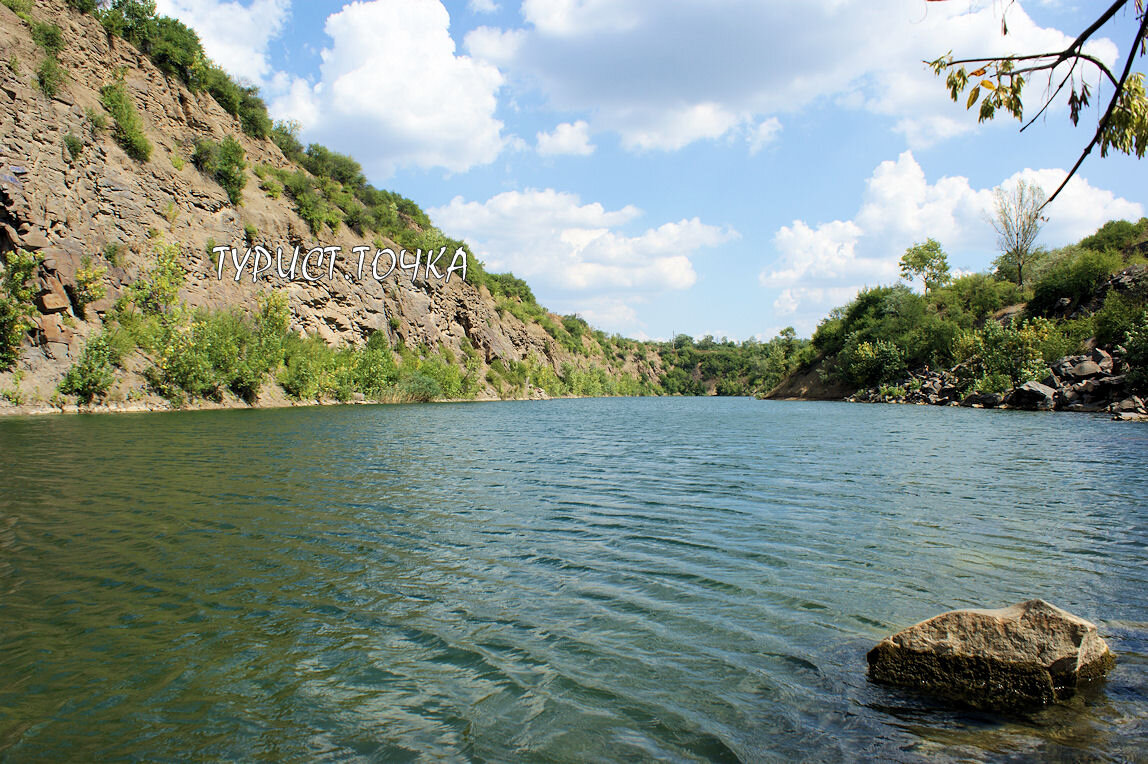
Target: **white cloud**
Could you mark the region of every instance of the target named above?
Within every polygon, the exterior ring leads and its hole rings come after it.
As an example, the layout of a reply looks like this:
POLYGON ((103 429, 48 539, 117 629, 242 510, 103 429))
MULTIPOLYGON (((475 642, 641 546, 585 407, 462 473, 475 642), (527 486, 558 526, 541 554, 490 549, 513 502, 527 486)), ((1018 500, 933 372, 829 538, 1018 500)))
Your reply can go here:
POLYGON ((360 160, 371 177, 387 176, 399 166, 442 167, 458 173, 493 161, 504 148, 503 123, 494 117, 503 77, 496 67, 470 57, 457 55, 448 30, 450 17, 440 2, 429 0, 378 0, 349 4, 326 20, 325 30, 332 44, 322 51, 321 80, 314 84, 295 79, 271 105, 275 115, 300 120, 309 140, 317 140, 360 160))
MULTIPOLYGON (((617 131, 625 147, 634 151, 675 150, 695 141, 750 132, 822 99, 835 99, 838 104, 887 116, 912 147, 924 146, 977 128, 976 117, 950 101, 943 83, 922 62, 954 49, 959 55, 1001 55, 1020 50, 1055 50, 1071 40, 1057 30, 1038 27, 1019 5, 1008 6, 1009 37, 1000 36, 1000 3, 983 0, 929 4, 902 0, 842 1, 723 0, 719 9, 698 0, 524 0, 521 10, 525 26, 512 30, 477 29, 466 36, 467 51, 500 67, 517 89, 540 91, 554 108, 588 114, 593 132, 617 131)), ((1116 46, 1102 39, 1088 49, 1107 62, 1115 60, 1116 46)), ((750 152, 760 149, 770 133, 749 141, 750 152)), ((1030 84, 1029 98, 1037 97, 1043 81, 1030 84)))
MULTIPOLYGON (((593 326, 610 333, 627 331, 643 325, 634 306, 645 301, 639 297, 622 298, 611 296, 600 296, 579 299, 577 313, 593 326)), ((564 313, 569 311, 560 307, 556 309, 564 313)))
POLYGON ((500 6, 493 0, 468 0, 468 8, 472 13, 481 14, 490 14, 498 11, 500 6))
POLYGON ((588 124, 584 121, 578 121, 574 123, 563 123, 558 125, 552 133, 537 132, 537 151, 542 156, 569 155, 587 156, 593 154, 596 147, 589 142, 588 124))
POLYGON ((432 219, 442 228, 465 238, 493 271, 510 270, 541 288, 560 293, 591 292, 597 297, 617 297, 690 288, 697 278, 690 259, 697 250, 717 246, 738 237, 738 232, 702 223, 698 218, 669 222, 635 235, 618 230, 643 214, 633 205, 610 211, 597 203, 583 204, 577 195, 548 189, 503 192, 479 204, 456 197, 447 205, 429 210, 432 219))
POLYGON ((197 31, 207 56, 233 76, 258 85, 266 84, 272 70, 268 57, 268 43, 279 36, 290 13, 291 0, 253 0, 248 6, 233 0, 156 0, 157 11, 162 15, 174 17, 197 31))
MULTIPOLYGON (((767 289, 778 290, 772 306, 778 315, 792 316, 800 332, 807 334, 826 311, 851 299, 861 287, 895 282, 899 275, 898 261, 906 248, 931 236, 941 242, 956 269, 985 270, 995 255, 995 235, 989 221, 993 208, 993 188, 974 189, 965 177, 942 177, 931 185, 910 151, 905 151, 894 161, 881 162, 868 180, 859 210, 852 220, 837 220, 812 226, 799 219, 778 229, 772 241, 778 257, 759 273, 759 282, 767 289)), ((1112 192, 1091 186, 1085 178, 1076 176, 1046 211, 1049 220, 1039 241, 1053 247, 1079 240, 1110 219, 1136 219, 1143 215, 1142 205, 1115 196, 1112 192)), ((1062 169, 1025 169, 1002 180, 1000 186, 1011 187, 1020 179, 1038 183, 1050 194, 1067 174, 1062 169)))
POLYGON ((768 144, 774 141, 777 137, 781 130, 781 122, 775 117, 771 117, 761 121, 759 124, 751 128, 748 135, 749 149, 750 154, 753 155, 757 153, 768 144))
POLYGON ((465 39, 465 45, 468 52, 474 57, 483 60, 496 62, 508 60, 514 57, 525 39, 526 33, 522 30, 504 30, 483 26, 475 29, 468 33, 465 39))

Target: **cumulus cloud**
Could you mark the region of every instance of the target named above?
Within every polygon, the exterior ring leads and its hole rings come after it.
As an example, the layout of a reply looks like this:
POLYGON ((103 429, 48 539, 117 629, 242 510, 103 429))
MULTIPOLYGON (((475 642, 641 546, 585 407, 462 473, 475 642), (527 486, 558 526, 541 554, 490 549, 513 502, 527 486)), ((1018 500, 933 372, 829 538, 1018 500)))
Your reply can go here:
POLYGON ((360 159, 372 177, 387 176, 399 166, 442 167, 459 173, 494 160, 506 145, 502 122, 495 117, 497 95, 504 78, 494 65, 458 54, 449 32, 449 15, 441 3, 427 0, 376 0, 352 3, 327 18, 325 30, 332 44, 323 50, 320 79, 315 84, 298 79, 280 85, 281 95, 272 101, 272 110, 278 115, 299 120, 309 137, 360 159))
POLYGON ((542 156, 569 155, 588 156, 594 153, 596 148, 589 140, 588 123, 580 120, 574 123, 563 123, 558 125, 552 133, 541 132, 537 133, 537 151, 542 156))
MULTIPOLYGON (((598 203, 584 204, 577 195, 548 189, 503 192, 481 203, 456 197, 447 205, 429 210, 435 223, 469 241, 477 254, 494 271, 509 270, 546 290, 557 293, 594 292, 597 297, 620 297, 690 288, 698 278, 690 259, 698 250, 717 246, 739 236, 735 230, 704 224, 697 217, 663 224, 633 235, 621 229, 640 218, 641 211, 632 206, 610 211, 598 203)), ((604 307, 590 310, 604 313, 604 307)), ((610 310, 619 309, 614 301, 610 310)))
MULTIPOLYGON (((675 150, 695 141, 745 134, 751 152, 763 146, 762 135, 752 130, 824 98, 891 118, 911 147, 924 146, 977 127, 976 120, 950 101, 942 83, 920 62, 953 50, 963 54, 1003 55, 1019 50, 1055 50, 1072 39, 1057 30, 1038 27, 1019 5, 1008 6, 1009 37, 1000 37, 1000 4, 983 0, 929 4, 890 0, 848 3, 837 0, 804 0, 800 3, 756 0, 723 0, 719 13, 711 3, 686 0, 523 0, 523 27, 507 30, 483 28, 472 31, 464 41, 469 52, 500 67, 518 88, 540 91, 554 108, 590 114, 593 132, 617 131, 624 146, 634 151, 675 150)), ((1116 47, 1103 39, 1088 50, 1109 63, 1115 59, 1116 47)))
MULTIPOLYGON (((828 310, 851 299, 862 286, 895 282, 899 274, 898 262, 906 248, 931 236, 941 242, 956 267, 986 268, 995 255, 995 235, 989 221, 994 208, 993 188, 974 189, 965 177, 943 177, 932 183, 908 150, 893 161, 882 162, 869 177, 861 203, 855 218, 811 225, 800 219, 778 229, 772 240, 777 257, 758 274, 761 286, 777 292, 773 304, 777 316, 791 316, 799 329, 807 334, 828 310)), ((1094 186, 1078 174, 1045 212, 1049 219, 1039 240, 1055 247, 1085 237, 1109 219, 1136 219, 1143 215, 1143 207, 1094 186)), ((1024 169, 1002 180, 998 187, 1011 188, 1019 179, 1037 183, 1049 193, 1066 177, 1062 169, 1024 169)))
POLYGON ((235 0, 157 0, 157 10, 160 14, 176 18, 196 30, 208 57, 234 76, 258 85, 264 85, 271 76, 272 69, 268 56, 269 42, 278 37, 290 14, 291 0, 254 0, 246 6, 235 0))
POLYGON ((485 14, 493 13, 499 11, 499 5, 493 0, 468 0, 468 8, 472 13, 485 14))

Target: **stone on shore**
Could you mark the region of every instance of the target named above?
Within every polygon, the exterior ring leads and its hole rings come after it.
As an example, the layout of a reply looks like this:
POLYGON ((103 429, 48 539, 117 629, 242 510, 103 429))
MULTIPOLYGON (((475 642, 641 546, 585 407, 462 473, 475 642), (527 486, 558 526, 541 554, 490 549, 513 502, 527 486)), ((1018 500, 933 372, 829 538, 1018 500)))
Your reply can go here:
POLYGON ((920 689, 942 698, 979 709, 1009 710, 1044 705, 1073 696, 1077 685, 1101 677, 1115 665, 1114 657, 1093 624, 1037 598, 1001 609, 953 610, 924 621, 883 640, 868 653, 869 677, 877 682, 920 689))
POLYGON ((1012 408, 1031 410, 1053 410, 1056 400, 1056 389, 1036 381, 1028 381, 1017 388, 1007 397, 1006 401, 1012 408))

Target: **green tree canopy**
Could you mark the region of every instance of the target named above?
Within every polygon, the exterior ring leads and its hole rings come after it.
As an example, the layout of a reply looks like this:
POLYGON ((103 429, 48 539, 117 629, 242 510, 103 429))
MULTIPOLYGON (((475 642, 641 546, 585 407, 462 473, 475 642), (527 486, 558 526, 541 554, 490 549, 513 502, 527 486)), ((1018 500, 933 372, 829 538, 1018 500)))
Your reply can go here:
POLYGON ((917 277, 923 280, 926 293, 949 282, 951 277, 947 256, 939 242, 929 237, 924 243, 917 243, 907 249, 900 261, 901 274, 907 281, 917 277))

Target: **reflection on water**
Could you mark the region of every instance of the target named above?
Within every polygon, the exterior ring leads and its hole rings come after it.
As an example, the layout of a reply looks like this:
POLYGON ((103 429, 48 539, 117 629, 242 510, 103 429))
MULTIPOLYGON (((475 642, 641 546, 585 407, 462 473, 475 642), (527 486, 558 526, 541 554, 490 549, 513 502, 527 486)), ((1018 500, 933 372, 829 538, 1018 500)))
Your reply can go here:
POLYGON ((1137 758, 1148 736, 1146 578, 1148 428, 1084 416, 718 399, 617 399, 481 404, 0 419, 0 759, 276 759, 681 760, 915 760, 1137 758), (955 712, 865 681, 865 650, 886 634, 948 608, 1006 604, 1036 596, 1099 622, 1120 663, 1107 682, 1065 705, 1016 718, 955 712))

